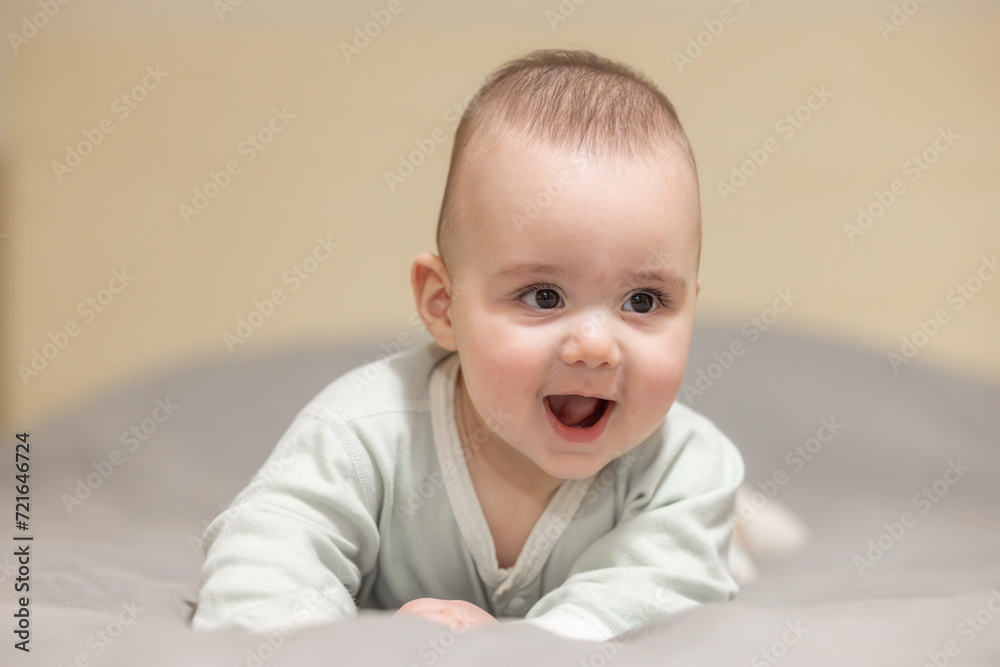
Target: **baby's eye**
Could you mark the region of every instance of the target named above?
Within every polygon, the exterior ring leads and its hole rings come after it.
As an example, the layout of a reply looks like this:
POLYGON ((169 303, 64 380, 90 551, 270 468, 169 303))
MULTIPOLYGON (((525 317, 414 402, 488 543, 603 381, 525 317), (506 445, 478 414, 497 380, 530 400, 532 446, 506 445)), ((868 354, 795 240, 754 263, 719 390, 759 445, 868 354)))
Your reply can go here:
POLYGON ((669 299, 663 294, 656 292, 637 292, 629 297, 625 305, 632 307, 624 309, 643 314, 652 312, 657 305, 667 307, 669 304, 669 299))
POLYGON ((561 298, 555 290, 545 287, 533 288, 522 294, 518 299, 529 305, 533 305, 541 309, 549 309, 556 308, 560 304, 561 298))

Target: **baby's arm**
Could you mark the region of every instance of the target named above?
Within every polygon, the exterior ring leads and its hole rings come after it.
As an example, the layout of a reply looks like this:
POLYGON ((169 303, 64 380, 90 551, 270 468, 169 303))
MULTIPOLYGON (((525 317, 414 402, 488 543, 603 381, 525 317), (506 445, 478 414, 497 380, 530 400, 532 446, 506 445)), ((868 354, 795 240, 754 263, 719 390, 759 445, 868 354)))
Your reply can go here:
POLYGON ((525 620, 565 636, 595 640, 606 640, 657 617, 701 603, 728 600, 738 591, 726 565, 726 552, 731 533, 735 494, 745 472, 737 449, 709 421, 692 413, 683 417, 684 426, 698 426, 686 431, 680 443, 660 450, 649 460, 631 460, 629 488, 618 525, 586 550, 574 564, 565 583, 540 599, 527 613, 525 620))
POLYGON ((362 576, 374 569, 379 543, 375 512, 379 483, 361 446, 348 437, 338 438, 329 424, 305 413, 298 417, 252 482, 228 510, 213 521, 206 532, 206 560, 203 568, 198 608, 192 626, 197 629, 236 627, 258 630, 289 624, 303 625, 355 616, 354 596, 360 588, 362 576), (366 467, 363 484, 354 465, 366 467))

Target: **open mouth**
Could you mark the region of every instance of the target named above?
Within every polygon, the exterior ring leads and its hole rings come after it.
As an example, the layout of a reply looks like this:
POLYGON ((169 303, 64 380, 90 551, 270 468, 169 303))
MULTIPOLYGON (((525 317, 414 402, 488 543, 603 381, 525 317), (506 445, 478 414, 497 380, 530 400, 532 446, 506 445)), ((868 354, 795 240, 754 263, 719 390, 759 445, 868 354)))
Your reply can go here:
POLYGON ((605 399, 575 395, 552 395, 544 397, 551 412, 564 426, 583 429, 590 428, 599 422, 607 410, 611 402, 605 399))

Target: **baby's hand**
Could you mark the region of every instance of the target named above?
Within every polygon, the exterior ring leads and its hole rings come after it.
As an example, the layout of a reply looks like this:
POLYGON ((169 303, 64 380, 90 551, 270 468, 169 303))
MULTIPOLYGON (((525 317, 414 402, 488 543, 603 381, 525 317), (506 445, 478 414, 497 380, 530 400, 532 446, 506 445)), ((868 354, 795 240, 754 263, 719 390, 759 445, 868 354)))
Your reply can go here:
POLYGON ((460 600, 443 600, 432 598, 419 598, 406 603, 396 613, 416 616, 448 626, 452 631, 460 634, 469 629, 498 624, 497 620, 491 615, 472 603, 460 600))

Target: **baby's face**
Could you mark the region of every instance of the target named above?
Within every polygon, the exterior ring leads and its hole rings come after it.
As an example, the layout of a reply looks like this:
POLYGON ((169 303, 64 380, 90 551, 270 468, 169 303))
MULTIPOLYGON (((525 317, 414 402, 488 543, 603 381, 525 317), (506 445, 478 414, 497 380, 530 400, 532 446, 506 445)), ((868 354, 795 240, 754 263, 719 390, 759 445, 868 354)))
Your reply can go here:
POLYGON ((464 176, 472 190, 461 208, 464 253, 449 266, 452 294, 450 314, 467 393, 463 397, 475 407, 473 428, 486 426, 497 435, 490 437, 514 459, 529 460, 548 475, 560 479, 582 479, 597 473, 605 464, 641 444, 662 422, 681 386, 692 328, 697 282, 699 239, 697 190, 694 175, 681 159, 663 160, 655 167, 640 162, 621 167, 616 174, 601 162, 550 151, 505 151, 464 176))

